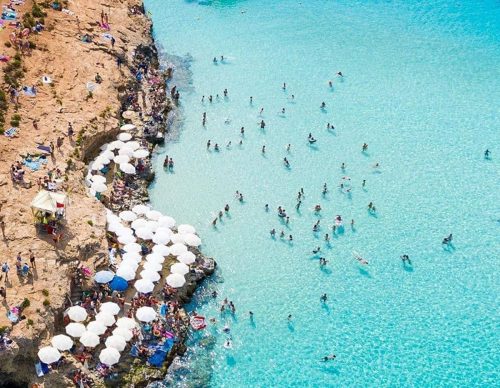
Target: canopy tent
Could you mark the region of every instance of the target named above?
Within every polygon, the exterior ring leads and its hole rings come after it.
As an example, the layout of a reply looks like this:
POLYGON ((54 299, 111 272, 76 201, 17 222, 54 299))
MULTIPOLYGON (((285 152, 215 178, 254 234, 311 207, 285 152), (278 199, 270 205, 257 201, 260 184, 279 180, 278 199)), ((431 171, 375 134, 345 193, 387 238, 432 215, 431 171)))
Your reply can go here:
POLYGON ((52 214, 56 214, 56 213, 64 215, 65 210, 68 204, 68 199, 66 194, 47 191, 41 189, 32 201, 31 206, 32 210, 35 215, 39 212, 47 212, 52 214))

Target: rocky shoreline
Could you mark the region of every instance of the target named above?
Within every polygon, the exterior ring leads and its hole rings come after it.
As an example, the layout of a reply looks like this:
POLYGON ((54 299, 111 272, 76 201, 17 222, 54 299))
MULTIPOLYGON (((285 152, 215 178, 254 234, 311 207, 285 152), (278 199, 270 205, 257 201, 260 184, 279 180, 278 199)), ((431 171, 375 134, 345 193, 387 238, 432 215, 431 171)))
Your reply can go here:
MULTIPOLYGON (((159 59, 152 35, 151 21, 145 16, 142 4, 135 0, 120 2, 107 7, 112 19, 112 31, 118 42, 116 47, 96 41, 100 34, 96 30, 99 9, 89 0, 74 0, 61 18, 60 10, 48 10, 45 21, 48 37, 35 37, 41 52, 53 53, 51 66, 37 58, 38 52, 26 60, 32 65, 25 77, 51 72, 61 78, 54 84, 52 95, 62 105, 51 113, 49 108, 55 105, 48 99, 39 98, 34 109, 22 105, 15 107, 35 122, 60 125, 69 121, 78 123, 76 140, 62 146, 60 154, 66 156, 65 182, 61 188, 70 194, 73 216, 67 226, 67 234, 63 239, 63 247, 52 248, 49 242, 27 232, 22 244, 31 238, 45 265, 29 294, 42 293, 40 299, 30 296, 32 306, 25 309, 26 318, 8 330, 12 342, 8 349, 0 349, 0 386, 27 386, 31 384, 50 386, 74 386, 64 373, 72 364, 37 379, 33 365, 38 361, 36 353, 39 347, 49 342, 51 337, 63 329, 63 313, 73 295, 75 273, 80 265, 92 266, 97 270, 106 254, 106 240, 104 208, 94 200, 89 201, 88 194, 82 179, 88 164, 98 153, 101 146, 114 139, 119 132, 123 112, 133 107, 132 101, 150 101, 163 95, 161 110, 153 109, 158 117, 146 119, 142 115, 134 118, 138 128, 137 139, 148 142, 150 152, 162 138, 156 134, 165 130, 167 115, 176 106, 171 101, 179 97, 174 94, 172 99, 167 98, 165 78, 168 72, 161 78, 162 92, 151 94, 148 89, 141 86, 133 75, 134 58, 138 53, 154 70, 159 70, 159 59), (78 55, 86 55, 100 67, 105 81, 96 92, 74 98, 75 80, 82 78, 82 73, 89 73, 87 65, 81 64, 78 55), (84 50, 70 48, 74 43, 72 35, 77 27, 79 36, 90 34, 95 40, 89 45, 82 45, 84 50), (75 71, 73 78, 67 71, 73 60, 75 71), (69 93, 72 97, 65 101, 63 93, 69 93), (119 69, 110 70, 116 62, 119 69)), ((184 319, 180 321, 180 335, 162 368, 150 368, 137 360, 130 366, 124 358, 117 369, 118 375, 112 382, 96 381, 94 386, 146 386, 149 381, 162 378, 173 359, 185 351, 184 343, 190 322, 182 308, 184 319)), ((103 204, 115 213, 149 201, 148 187, 154 176, 151 167, 151 159, 145 162, 147 173, 134 180, 137 187, 132 198, 122 202, 113 202, 111 198, 103 197, 103 204)), ((195 249, 197 270, 187 276, 187 283, 176 297, 181 305, 189 301, 198 284, 213 272, 215 265, 213 259, 205 257, 195 249)), ((5 211, 23 199, 3 201, 2 219, 8 220, 7 233, 3 232, 9 251, 1 251, 12 256, 12 250, 18 250, 18 235, 11 232, 18 222, 5 211)), ((13 160, 19 152, 16 148, 27 140, 23 134, 11 141, 13 149, 3 153, 4 161, 13 160)), ((22 302, 24 288, 19 286, 15 296, 9 297, 9 304, 22 302)), ((52 131, 45 132, 43 124, 41 130, 41 141, 55 140, 52 131)), ((60 163, 59 153, 51 163, 60 163)), ((32 195, 32 190, 27 192, 28 198, 32 195)))

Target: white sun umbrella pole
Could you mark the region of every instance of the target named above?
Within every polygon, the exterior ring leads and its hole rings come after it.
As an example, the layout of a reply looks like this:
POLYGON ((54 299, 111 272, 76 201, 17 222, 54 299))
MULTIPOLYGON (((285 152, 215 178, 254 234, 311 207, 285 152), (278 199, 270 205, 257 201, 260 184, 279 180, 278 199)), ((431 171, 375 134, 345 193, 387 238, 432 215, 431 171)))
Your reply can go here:
POLYGON ((105 344, 107 348, 113 348, 119 351, 123 351, 125 349, 126 345, 126 341, 124 337, 117 335, 112 335, 106 339, 105 344))
POLYGON ((186 281, 183 275, 177 274, 178 273, 174 273, 167 276, 166 281, 167 285, 172 286, 170 287, 178 288, 182 287, 185 283, 186 281))
POLYGON ((114 365, 118 363, 120 358, 120 354, 118 350, 114 348, 104 348, 100 353, 99 358, 100 362, 108 366, 110 366, 114 365))
POLYGON ((106 303, 102 303, 99 309, 100 312, 104 312, 109 314, 116 315, 120 312, 120 307, 117 303, 111 302, 104 302, 106 303))
POLYGON ((136 312, 136 318, 141 321, 144 322, 150 322, 156 319, 157 315, 156 311, 151 307, 145 306, 139 308, 136 312))
POLYGON ((74 343, 72 339, 69 336, 61 334, 54 336, 51 340, 51 342, 52 346, 61 351, 66 351, 72 348, 74 343))
POLYGON ((80 322, 84 321, 87 317, 88 315, 86 311, 83 307, 79 306, 73 306, 68 309, 67 314, 71 320, 76 322, 80 322))
POLYGON ((54 347, 50 346, 45 346, 47 347, 42 347, 38 352, 38 356, 41 361, 46 364, 51 364, 58 361, 61 357, 59 350, 54 347))

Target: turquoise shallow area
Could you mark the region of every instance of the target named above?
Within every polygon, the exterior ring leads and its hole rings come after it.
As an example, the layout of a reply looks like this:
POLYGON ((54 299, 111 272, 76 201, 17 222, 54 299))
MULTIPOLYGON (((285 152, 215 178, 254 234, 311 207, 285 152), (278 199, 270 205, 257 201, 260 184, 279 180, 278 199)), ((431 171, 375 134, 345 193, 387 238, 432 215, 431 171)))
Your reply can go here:
POLYGON ((202 289, 192 307, 203 315, 217 318, 217 325, 193 337, 194 347, 183 362, 190 373, 178 373, 177 385, 222 387, 381 386, 494 386, 498 384, 499 347, 499 278, 497 273, 500 248, 500 141, 498 103, 500 99, 500 4, 495 1, 299 1, 278 0, 220 1, 146 0, 146 7, 153 15, 155 39, 176 67, 174 83, 181 91, 181 133, 163 149, 156 161, 157 179, 150 192, 155 207, 182 222, 195 225, 203 239, 203 252, 216 258, 219 265, 217 277, 202 289), (338 213, 347 221, 344 233, 333 237, 329 248, 323 240, 338 213), (236 318, 219 315, 218 304, 226 296, 236 304, 236 318), (210 223, 227 202, 231 212, 215 230, 210 223), (330 263, 324 271, 310 252, 318 245, 330 263), (293 235, 293 244, 269 237, 271 227, 293 235), (175 159, 175 173, 164 173, 162 165, 165 153, 175 159), (306 196, 300 213, 294 210, 296 193, 303 186, 306 196), (345 174, 352 178, 351 196, 337 187, 345 174), (275 211, 280 204, 290 214, 290 225, 283 225, 275 211), (225 349, 224 321, 230 326, 234 349, 225 349), (366 267, 358 265, 350 251, 360 251, 371 263, 366 267), (440 240, 452 232, 455 250, 444 250, 440 240), (221 145, 220 153, 205 150, 208 139, 221 145), (407 252, 414 267, 404 268, 399 256, 407 252), (310 147, 306 141, 309 131, 317 138, 317 147, 310 147), (335 362, 323 363, 318 360, 331 353, 338 355, 335 362), (366 212, 370 200, 377 206, 377 217, 366 212), (321 218, 321 232, 315 235, 311 226, 321 218), (323 207, 320 218, 311 211, 316 203, 323 207), (242 204, 233 195, 237 189, 246 196, 242 204), (241 126, 246 127, 242 147, 238 146, 241 126), (324 199, 320 192, 325 181, 330 191, 324 199), (214 301, 208 294, 215 288, 221 297, 214 301), (226 57, 224 63, 212 64, 212 57, 226 57), (492 160, 484 160, 484 149, 492 150, 492 160), (221 95, 221 99, 208 103, 207 95, 221 95), (327 292, 329 301, 324 306, 318 298, 327 292), (201 126, 202 113, 207 111, 207 126, 201 126), (366 155, 360 151, 364 141, 370 145, 366 155), (292 165, 287 170, 281 161, 286 156, 292 165), (336 126, 333 132, 326 131, 328 121, 336 126), (260 119, 266 122, 265 132, 259 129, 260 119), (254 311, 254 324, 249 320, 248 311, 254 311), (222 98, 224 87, 229 90, 229 98, 222 98), (318 108, 323 100, 328 105, 324 111, 318 108), (382 167, 377 171, 371 167, 378 162, 382 167), (347 224, 354 218, 355 231, 347 224), (346 77, 334 77, 339 69, 346 77))

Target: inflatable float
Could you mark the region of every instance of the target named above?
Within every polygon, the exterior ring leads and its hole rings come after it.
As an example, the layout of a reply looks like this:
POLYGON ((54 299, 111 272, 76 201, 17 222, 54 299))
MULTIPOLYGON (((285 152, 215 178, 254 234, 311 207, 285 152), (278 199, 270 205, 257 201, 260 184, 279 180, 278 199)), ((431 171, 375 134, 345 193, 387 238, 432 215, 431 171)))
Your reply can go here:
POLYGON ((190 322, 191 326, 194 330, 200 330, 205 328, 206 326, 205 319, 203 316, 195 315, 190 318, 190 322))

